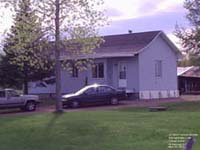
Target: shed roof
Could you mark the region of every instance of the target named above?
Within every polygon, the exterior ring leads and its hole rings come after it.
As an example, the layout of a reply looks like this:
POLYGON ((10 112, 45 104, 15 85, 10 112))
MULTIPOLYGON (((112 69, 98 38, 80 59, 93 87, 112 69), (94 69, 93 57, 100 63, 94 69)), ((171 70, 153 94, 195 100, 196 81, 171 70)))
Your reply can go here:
POLYGON ((191 66, 189 67, 178 67, 177 71, 177 75, 183 77, 187 77, 200 78, 200 67, 196 66, 191 66))

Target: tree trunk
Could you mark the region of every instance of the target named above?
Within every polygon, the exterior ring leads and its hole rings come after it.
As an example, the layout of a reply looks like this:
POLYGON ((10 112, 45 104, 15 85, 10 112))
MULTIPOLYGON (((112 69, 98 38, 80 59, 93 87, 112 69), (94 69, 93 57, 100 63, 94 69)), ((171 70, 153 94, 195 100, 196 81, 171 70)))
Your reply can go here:
POLYGON ((28 72, 26 63, 24 63, 24 75, 23 88, 23 94, 28 94, 28 72))
POLYGON ((25 78, 24 80, 23 87, 23 94, 27 95, 28 93, 28 82, 25 78))
POLYGON ((55 17, 56 15, 55 22, 56 29, 55 34, 55 40, 56 38, 55 45, 55 60, 56 58, 55 62, 56 62, 55 66, 56 82, 56 112, 62 112, 63 110, 61 96, 61 69, 60 54, 60 50, 59 46, 60 42, 60 26, 59 28, 60 24, 60 0, 57 0, 55 1, 56 5, 56 12, 55 17))

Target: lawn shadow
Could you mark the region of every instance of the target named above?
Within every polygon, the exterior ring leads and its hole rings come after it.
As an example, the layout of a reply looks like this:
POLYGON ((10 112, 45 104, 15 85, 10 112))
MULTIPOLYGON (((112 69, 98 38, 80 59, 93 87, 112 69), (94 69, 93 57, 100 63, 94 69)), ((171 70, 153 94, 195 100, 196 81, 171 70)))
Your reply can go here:
POLYGON ((52 115, 53 116, 50 120, 47 125, 47 130, 51 129, 55 124, 58 119, 63 116, 64 112, 63 113, 53 112, 52 115))
MULTIPOLYGON (((80 118, 79 113, 69 113, 60 113, 62 114, 56 113, 52 113, 50 118, 49 118, 47 123, 43 132, 43 137, 45 137, 45 140, 50 141, 55 141, 55 139, 59 139, 59 141, 56 141, 58 143, 65 143, 64 147, 67 149, 80 149, 79 145, 82 145, 81 149, 87 149, 87 147, 91 147, 89 146, 94 144, 92 143, 105 143, 108 139, 109 141, 108 135, 110 135, 110 128, 105 125, 100 121, 96 121, 96 120, 85 117, 80 118), (66 114, 67 114, 69 118, 66 117, 66 114), (66 137, 64 138, 59 138, 61 137, 66 137), (97 135, 99 136, 94 136, 97 135)), ((46 147, 54 147, 53 142, 50 142, 48 146, 43 146, 46 147)), ((95 144, 94 147, 96 146, 95 144)))

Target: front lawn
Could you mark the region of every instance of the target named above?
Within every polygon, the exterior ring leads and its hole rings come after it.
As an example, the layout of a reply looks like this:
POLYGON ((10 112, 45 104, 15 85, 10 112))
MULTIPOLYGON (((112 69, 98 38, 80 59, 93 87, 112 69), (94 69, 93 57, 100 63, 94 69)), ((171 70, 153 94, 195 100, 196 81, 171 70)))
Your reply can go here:
MULTIPOLYGON (((115 110, 99 111, 69 112, 62 115, 50 114, 51 113, 45 114, 25 116, 12 116, 6 117, 4 116, 0 117, 0 149, 3 150, 168 150, 168 136, 173 133, 182 134, 190 134, 192 133, 200 135, 200 102, 190 102, 188 103, 182 103, 169 105, 169 111, 165 112, 148 112, 148 109, 142 108, 132 108, 115 110)), ((200 139, 198 136, 194 150, 200 149, 200 139)))

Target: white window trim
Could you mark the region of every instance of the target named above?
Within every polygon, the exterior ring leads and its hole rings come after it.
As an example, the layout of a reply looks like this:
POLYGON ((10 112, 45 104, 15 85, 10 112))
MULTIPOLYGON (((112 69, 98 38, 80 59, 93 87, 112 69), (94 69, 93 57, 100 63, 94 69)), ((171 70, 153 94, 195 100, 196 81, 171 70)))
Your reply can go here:
POLYGON ((92 72, 92 77, 93 79, 97 79, 100 80, 105 79, 105 63, 103 62, 97 62, 93 64, 96 65, 97 65, 97 77, 93 77, 93 69, 92 67, 92 71, 91 74, 92 72), (99 77, 99 64, 103 64, 103 77, 99 77))
POLYGON ((118 80, 127 80, 128 68, 128 61, 119 61, 118 66, 118 80), (120 79, 120 67, 121 63, 125 63, 127 65, 126 68, 127 66, 126 75, 126 79, 120 79))
POLYGON ((154 68, 155 67, 154 70, 155 70, 155 76, 156 78, 162 78, 163 77, 163 60, 155 60, 154 68), (159 63, 162 64, 160 66, 156 66, 159 65, 159 63), (160 62, 158 63, 158 62, 160 62), (158 67, 158 68, 157 68, 158 67), (158 70, 157 70, 158 69, 158 70))

